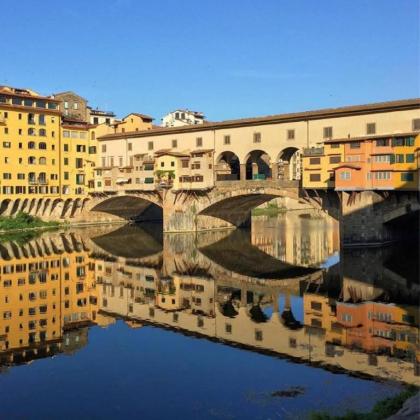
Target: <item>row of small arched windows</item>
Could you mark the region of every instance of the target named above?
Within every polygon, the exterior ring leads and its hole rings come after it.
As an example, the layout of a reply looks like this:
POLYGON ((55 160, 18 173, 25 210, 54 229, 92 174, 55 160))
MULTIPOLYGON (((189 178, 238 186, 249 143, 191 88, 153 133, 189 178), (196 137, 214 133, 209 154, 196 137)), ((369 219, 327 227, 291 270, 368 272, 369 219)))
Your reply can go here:
MULTIPOLYGON (((32 128, 28 128, 28 135, 31 136, 35 136, 37 135, 37 131, 36 129, 31 127, 32 128)), ((46 129, 42 129, 44 128, 38 130, 38 136, 44 137, 48 136, 47 135, 46 129)), ((52 137, 54 137, 54 132, 52 132, 52 137)))
MULTIPOLYGON (((42 142, 38 143, 38 149, 42 150, 46 150, 47 148, 47 144, 45 142, 42 142)), ((36 149, 37 147, 36 143, 32 141, 31 141, 29 142, 28 143, 28 149, 36 149)))
MULTIPOLYGON (((37 158, 33 156, 29 156, 31 157, 28 157, 28 164, 37 164, 37 158)), ((47 163, 47 159, 45 157, 42 157, 38 158, 38 164, 41 165, 46 165, 47 163)))

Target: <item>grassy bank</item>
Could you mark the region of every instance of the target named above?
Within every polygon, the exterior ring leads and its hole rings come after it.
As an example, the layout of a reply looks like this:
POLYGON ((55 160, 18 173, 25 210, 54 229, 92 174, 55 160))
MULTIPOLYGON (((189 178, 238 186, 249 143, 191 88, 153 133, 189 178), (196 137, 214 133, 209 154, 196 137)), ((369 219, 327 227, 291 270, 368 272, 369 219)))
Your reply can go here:
POLYGON ((393 397, 387 398, 384 400, 377 402, 371 411, 367 413, 361 413, 349 411, 342 416, 332 416, 325 412, 315 413, 311 415, 311 420, 380 420, 388 418, 399 411, 402 407, 405 401, 414 396, 420 390, 415 386, 407 386, 402 392, 393 397))
POLYGON ((0 234, 15 231, 43 228, 54 228, 60 225, 58 222, 50 221, 52 222, 46 222, 41 219, 37 217, 32 216, 26 213, 20 212, 16 216, 12 217, 4 216, 0 218, 0 234))
POLYGON ((288 210, 284 207, 280 207, 275 203, 267 203, 269 204, 265 207, 259 207, 252 210, 252 215, 256 216, 265 215, 270 216, 274 216, 280 213, 286 212, 288 210))

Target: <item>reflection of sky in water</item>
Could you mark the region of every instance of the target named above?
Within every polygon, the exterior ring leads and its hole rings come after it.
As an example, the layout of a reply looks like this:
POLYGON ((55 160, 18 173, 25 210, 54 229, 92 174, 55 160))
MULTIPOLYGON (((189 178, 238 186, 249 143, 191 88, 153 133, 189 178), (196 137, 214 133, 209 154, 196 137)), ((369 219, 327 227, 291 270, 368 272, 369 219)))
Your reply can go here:
POLYGON ((366 410, 377 400, 396 393, 396 388, 385 384, 352 378, 342 374, 337 375, 324 370, 204 340, 200 340, 177 333, 151 327, 132 329, 119 322, 105 329, 94 327, 89 331, 89 345, 70 357, 61 357, 40 360, 28 366, 11 369, 8 374, 0 376, 0 404, 3 418, 97 418, 134 417, 151 419, 172 418, 186 419, 227 418, 253 419, 282 418, 302 418, 304 413, 328 408, 332 412, 337 413, 348 408, 366 410), (273 398, 270 394, 275 391, 288 389, 294 386, 304 387, 304 393, 294 398, 273 398))
MULTIPOLYGON (((242 324, 251 335, 253 351, 240 349, 240 344, 231 347, 217 342, 187 336, 157 327, 129 328, 120 321, 105 329, 94 327, 89 330, 88 342, 69 357, 63 355, 37 360, 26 366, 13 367, 5 374, 0 374, 0 389, 8 391, 0 394, 1 417, 8 418, 22 417, 41 418, 59 417, 102 418, 129 417, 156 418, 302 418, 310 411, 324 410, 337 414, 349 409, 369 410, 377 400, 396 393, 399 388, 391 384, 358 379, 278 358, 256 353, 256 347, 263 351, 265 342, 254 342, 254 331, 260 324, 242 324), (288 390, 292 387, 303 387, 304 393, 294 398, 273 398, 271 392, 288 390)), ((231 281, 235 290, 247 286, 240 269, 254 270, 259 274, 270 269, 269 264, 278 264, 272 257, 280 260, 286 248, 273 246, 279 243, 274 234, 273 241, 259 241, 260 247, 255 248, 246 237, 230 240, 219 233, 222 246, 211 246, 205 241, 207 255, 191 241, 192 249, 170 237, 173 242, 169 249, 178 251, 165 256, 160 238, 154 240, 150 239, 153 229, 141 234, 130 226, 119 230, 119 235, 101 237, 98 242, 109 251, 126 251, 125 258, 142 255, 158 255, 162 252, 160 264, 178 259, 186 269, 186 277, 192 273, 187 270, 198 266, 193 277, 197 283, 214 261, 221 267, 212 274, 217 285, 219 271, 223 274, 220 285, 229 286, 231 281), (232 250, 243 254, 229 255, 232 250)), ((321 234, 317 241, 285 242, 293 250, 292 257, 297 255, 309 262, 325 260, 321 268, 330 268, 339 262, 339 252, 326 256, 333 248, 319 248, 319 244, 325 243, 321 234)), ((304 324, 304 310, 303 297, 290 294, 289 300, 294 318, 304 324)), ((255 303, 261 293, 266 293, 261 302, 263 312, 271 319, 273 312, 273 304, 264 305, 273 295, 268 287, 268 294, 260 289, 253 294, 255 303)), ((280 335, 287 340, 293 336, 288 329, 280 328, 270 333, 264 331, 264 340, 272 337, 276 348, 280 335)), ((302 220, 303 232, 307 237, 311 226, 316 225, 323 229, 323 222, 302 220)), ((279 315, 285 310, 286 295, 281 292, 278 299, 279 315)), ((124 274, 120 266, 114 279, 116 287, 124 274)), ((269 227, 276 235, 280 232, 277 225, 269 227)), ((283 347, 285 351, 293 357, 295 350, 283 347)), ((206 276, 205 290, 213 282, 206 276)), ((180 321, 176 326, 192 332, 180 321)), ((218 329, 215 336, 227 339, 218 329)), ((352 262, 356 256, 351 261, 347 255, 347 261, 351 268, 355 266, 352 262)), ((335 267, 330 272, 335 283, 335 267)), ((298 294, 304 289, 295 288, 293 293, 298 294)), ((306 340, 298 343, 305 349, 306 340)), ((124 302, 121 314, 128 308, 124 302)), ((112 259, 107 263, 109 268, 113 265, 112 259)), ((320 350, 324 356, 324 341, 320 350)), ((211 329, 202 333, 214 333, 211 329)), ((167 273, 169 279, 173 270, 167 273)))
MULTIPOLYGON (((303 298, 299 296, 290 296, 290 300, 291 308, 293 314, 296 320, 303 323, 304 319, 303 306, 303 298)), ((283 312, 285 304, 285 297, 282 293, 278 298, 279 311, 280 315, 283 312)), ((270 318, 271 318, 273 311, 273 306, 268 306, 263 308, 263 312, 270 318)))
POLYGON ((322 264, 321 265, 322 268, 328 268, 338 263, 339 263, 340 257, 339 252, 337 252, 332 255, 328 257, 326 261, 322 264))

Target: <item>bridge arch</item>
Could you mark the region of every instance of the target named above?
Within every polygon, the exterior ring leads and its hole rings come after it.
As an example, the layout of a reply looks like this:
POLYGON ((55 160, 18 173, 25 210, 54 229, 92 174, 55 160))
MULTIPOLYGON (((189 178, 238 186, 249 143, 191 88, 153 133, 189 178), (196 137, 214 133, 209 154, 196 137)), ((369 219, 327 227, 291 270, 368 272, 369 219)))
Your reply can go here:
POLYGON ((163 216, 162 203, 151 197, 127 195, 123 195, 119 196, 114 196, 99 202, 95 202, 90 210, 94 212, 103 212, 129 220, 136 221, 163 221, 163 216))
POLYGON ((225 221, 237 227, 244 227, 249 226, 251 210, 256 207, 275 198, 284 197, 288 197, 298 201, 298 192, 297 188, 283 188, 262 186, 265 182, 252 181, 252 185, 241 188, 221 190, 210 194, 206 200, 200 200, 197 207, 197 212, 198 216, 211 216, 225 221))

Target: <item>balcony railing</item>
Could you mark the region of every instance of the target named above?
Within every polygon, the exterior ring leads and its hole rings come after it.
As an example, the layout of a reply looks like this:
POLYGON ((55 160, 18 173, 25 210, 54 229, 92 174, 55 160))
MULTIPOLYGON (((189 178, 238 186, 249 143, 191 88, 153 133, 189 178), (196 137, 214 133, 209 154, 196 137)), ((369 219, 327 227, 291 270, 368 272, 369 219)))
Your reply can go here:
POLYGON ((324 147, 314 147, 310 148, 304 148, 303 151, 303 156, 316 156, 323 155, 324 153, 324 147))

